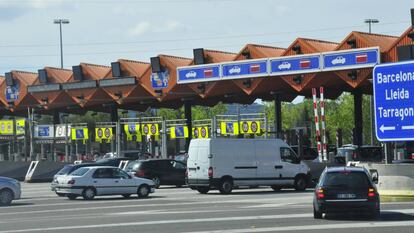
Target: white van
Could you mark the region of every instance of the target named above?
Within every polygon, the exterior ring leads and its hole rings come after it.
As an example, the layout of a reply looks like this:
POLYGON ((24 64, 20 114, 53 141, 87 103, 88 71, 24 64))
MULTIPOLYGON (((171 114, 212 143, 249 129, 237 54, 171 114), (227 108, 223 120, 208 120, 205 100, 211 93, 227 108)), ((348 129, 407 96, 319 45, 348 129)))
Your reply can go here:
POLYGON ((201 193, 206 193, 211 189, 217 189, 224 194, 229 194, 234 187, 243 186, 271 186, 275 191, 285 187, 293 187, 299 191, 305 190, 310 179, 309 167, 301 161, 293 150, 283 141, 279 139, 234 139, 217 138, 213 139, 193 139, 190 144, 187 163, 187 182, 190 188, 198 190, 201 193))

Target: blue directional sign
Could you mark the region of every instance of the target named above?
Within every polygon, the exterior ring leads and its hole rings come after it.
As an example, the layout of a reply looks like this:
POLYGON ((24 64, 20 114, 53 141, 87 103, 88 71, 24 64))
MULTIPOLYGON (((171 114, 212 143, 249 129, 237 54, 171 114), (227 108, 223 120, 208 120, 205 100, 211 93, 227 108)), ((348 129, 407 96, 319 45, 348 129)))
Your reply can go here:
POLYGON ((284 75, 295 74, 310 73, 317 72, 321 71, 320 59, 321 55, 319 54, 312 55, 295 56, 275 58, 270 59, 270 75, 284 75))
POLYGON ((18 82, 17 82, 12 86, 6 86, 5 91, 5 96, 7 101, 9 102, 13 102, 19 99, 20 90, 20 86, 18 82))
POLYGON ((202 82, 215 81, 220 79, 220 65, 216 64, 212 65, 200 65, 185 67, 181 67, 177 68, 177 82, 178 84, 189 83, 202 82))
POLYGON ((375 111, 375 121, 376 135, 379 141, 414 141, 414 61, 408 61, 410 62, 387 63, 375 66, 373 72, 374 107, 375 111))
POLYGON ((257 60, 241 61, 234 62, 228 63, 223 63, 222 68, 222 79, 233 79, 253 77, 258 77, 267 76, 269 75, 268 71, 267 66, 268 59, 255 59, 257 60))
POLYGON ((380 63, 380 52, 378 46, 373 48, 356 49, 322 53, 324 66, 323 69, 324 71, 337 70, 352 69, 361 68, 372 67, 380 63))
POLYGON ((156 89, 160 89, 167 88, 168 86, 169 75, 169 71, 167 70, 163 71, 165 72, 152 73, 151 76, 151 80, 152 88, 156 89))
POLYGON ((54 136, 54 126, 52 125, 37 125, 39 126, 35 126, 34 132, 34 136, 37 138, 49 138, 54 136))

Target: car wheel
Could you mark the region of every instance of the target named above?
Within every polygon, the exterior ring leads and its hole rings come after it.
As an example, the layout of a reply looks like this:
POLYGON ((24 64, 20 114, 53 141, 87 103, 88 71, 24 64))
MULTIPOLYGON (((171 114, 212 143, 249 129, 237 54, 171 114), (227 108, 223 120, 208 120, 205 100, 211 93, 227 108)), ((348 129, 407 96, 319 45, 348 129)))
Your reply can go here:
POLYGON ((77 198, 77 195, 73 194, 67 194, 66 196, 69 198, 67 199, 74 200, 77 198))
POLYGON ((296 191, 303 191, 305 190, 307 186, 307 182, 305 178, 306 177, 300 176, 295 179, 294 187, 296 191))
POLYGON ((230 194, 233 188, 233 183, 231 179, 225 178, 227 179, 222 180, 222 182, 220 184, 219 190, 221 194, 230 194))
POLYGON ((159 188, 160 186, 160 181, 159 177, 153 177, 152 180, 154 183, 155 188, 159 188))
POLYGON ((313 213, 314 219, 322 219, 322 212, 318 211, 317 212, 314 206, 313 208, 313 213))
POLYGON ((380 216, 380 210, 381 209, 377 208, 375 209, 371 212, 370 218, 371 217, 373 219, 378 219, 380 216))
POLYGON ((279 186, 274 185, 270 187, 275 191, 280 191, 282 187, 280 186, 279 186))
POLYGON ((90 200, 94 199, 94 198, 96 194, 96 192, 94 188, 92 188, 88 187, 90 188, 85 188, 82 193, 83 198, 86 200, 90 200))
POLYGON ((149 193, 150 189, 149 191, 149 186, 145 184, 144 184, 140 186, 137 191, 138 197, 141 198, 148 197, 149 193))
POLYGON ((10 205, 13 199, 13 195, 14 196, 12 191, 8 189, 4 189, 0 191, 0 206, 6 206, 10 205))
POLYGON ((178 188, 181 188, 182 186, 183 185, 179 184, 175 186, 178 188))
POLYGON ((132 195, 130 194, 123 194, 122 195, 124 198, 128 198, 132 195))
POLYGON ((55 192, 57 196, 61 197, 65 197, 66 195, 67 194, 55 192))
POLYGON ((199 193, 203 194, 207 194, 209 192, 210 188, 208 187, 198 187, 196 188, 199 193))

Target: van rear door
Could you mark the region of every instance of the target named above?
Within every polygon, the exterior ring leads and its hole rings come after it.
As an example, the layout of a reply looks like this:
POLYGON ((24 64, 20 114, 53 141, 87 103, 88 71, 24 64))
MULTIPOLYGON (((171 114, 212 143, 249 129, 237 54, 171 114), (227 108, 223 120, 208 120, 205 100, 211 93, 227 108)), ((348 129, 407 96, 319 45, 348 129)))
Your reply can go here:
POLYGON ((208 171, 210 164, 210 159, 209 157, 210 153, 209 140, 195 139, 197 140, 192 140, 189 149, 189 156, 187 161, 188 177, 188 182, 190 185, 203 184, 208 184, 208 171))

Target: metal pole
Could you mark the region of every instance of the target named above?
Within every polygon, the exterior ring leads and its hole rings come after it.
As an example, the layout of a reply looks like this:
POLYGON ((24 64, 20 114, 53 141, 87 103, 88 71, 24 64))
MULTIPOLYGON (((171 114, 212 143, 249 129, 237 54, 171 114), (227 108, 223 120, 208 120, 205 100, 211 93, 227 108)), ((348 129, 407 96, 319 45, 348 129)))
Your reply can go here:
POLYGON ((62 35, 62 21, 59 22, 60 34, 60 45, 61 61, 61 67, 63 70, 63 50, 62 35))
POLYGON ((32 126, 33 126, 33 113, 34 109, 32 109, 32 113, 31 114, 30 107, 28 107, 28 115, 29 131, 29 139, 30 139, 29 143, 30 149, 29 148, 29 153, 30 161, 33 157, 33 151, 34 153, 33 146, 33 136, 34 138, 32 126))
POLYGON ((120 119, 118 118, 116 125, 116 138, 117 142, 116 149, 117 157, 121 157, 121 136, 120 123, 120 119))
POLYGON ((211 129, 212 133, 212 138, 216 138, 217 136, 217 117, 215 116, 213 116, 212 123, 212 131, 211 129))
POLYGON ((68 145, 68 140, 69 132, 67 120, 67 116, 65 116, 65 128, 64 126, 65 134, 65 148, 66 162, 69 162, 70 160, 69 150, 68 145))
POLYGON ((163 158, 167 158, 167 130, 166 123, 165 119, 162 119, 162 139, 161 137, 162 142, 161 157, 163 158))
POLYGON ((264 117, 264 121, 265 135, 265 139, 269 138, 268 137, 268 125, 267 116, 265 113, 264 117))

